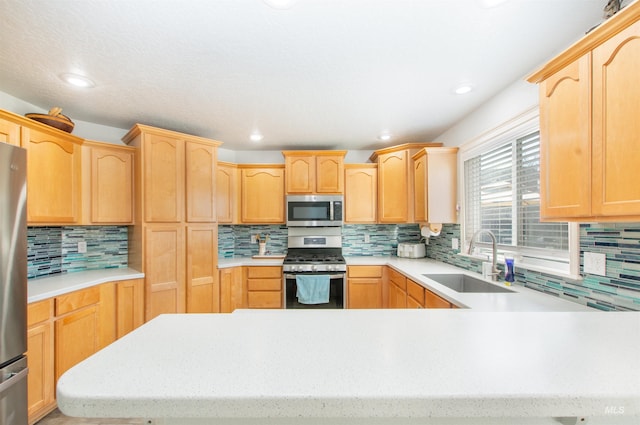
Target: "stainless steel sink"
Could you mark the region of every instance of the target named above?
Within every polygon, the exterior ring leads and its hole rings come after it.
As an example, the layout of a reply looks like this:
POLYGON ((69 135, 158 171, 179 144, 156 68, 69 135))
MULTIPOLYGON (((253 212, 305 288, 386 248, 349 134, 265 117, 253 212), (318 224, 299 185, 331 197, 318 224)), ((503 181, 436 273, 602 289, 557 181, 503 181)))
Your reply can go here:
POLYGON ((422 275, 445 286, 457 292, 464 293, 513 293, 513 291, 501 286, 494 284, 463 274, 424 274, 422 275))

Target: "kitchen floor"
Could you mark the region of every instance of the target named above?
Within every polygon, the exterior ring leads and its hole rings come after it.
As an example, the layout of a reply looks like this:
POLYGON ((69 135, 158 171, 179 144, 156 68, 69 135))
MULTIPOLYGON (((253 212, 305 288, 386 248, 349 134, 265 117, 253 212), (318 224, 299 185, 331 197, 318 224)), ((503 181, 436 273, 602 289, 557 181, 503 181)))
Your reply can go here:
POLYGON ((74 418, 65 416, 57 409, 52 412, 36 423, 38 425, 138 425, 147 424, 147 421, 140 419, 119 419, 103 418, 99 419, 81 418, 74 418))

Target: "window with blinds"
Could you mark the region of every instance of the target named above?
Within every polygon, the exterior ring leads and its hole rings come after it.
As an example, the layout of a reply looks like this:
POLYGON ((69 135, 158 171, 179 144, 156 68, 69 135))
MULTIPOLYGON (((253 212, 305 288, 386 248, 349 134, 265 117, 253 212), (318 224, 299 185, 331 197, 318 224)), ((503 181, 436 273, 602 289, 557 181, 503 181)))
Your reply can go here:
POLYGON ((489 151, 468 159, 464 162, 465 188, 465 238, 468 244, 473 234, 480 229, 490 229, 495 235, 500 249, 510 251, 526 251, 528 256, 551 257, 558 256, 568 258, 569 242, 568 227, 567 223, 540 223, 540 202, 539 187, 540 143, 538 131, 497 146, 489 151))

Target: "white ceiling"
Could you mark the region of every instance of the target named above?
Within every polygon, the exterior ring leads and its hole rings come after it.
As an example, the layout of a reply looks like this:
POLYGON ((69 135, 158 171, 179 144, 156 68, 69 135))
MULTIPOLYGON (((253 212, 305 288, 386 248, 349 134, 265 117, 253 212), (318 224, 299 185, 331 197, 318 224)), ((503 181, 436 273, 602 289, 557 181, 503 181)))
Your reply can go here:
POLYGON ((337 149, 368 149, 408 142, 430 141, 505 87, 524 76, 577 40, 587 30, 600 22, 606 0, 513 0, 495 8, 482 8, 482 0, 299 0, 290 10, 274 10, 259 0, 4 0, 0 2, 0 90, 45 109, 58 105, 73 119, 125 129, 138 122, 221 140, 226 148, 235 150, 316 148, 337 149), (76 89, 60 81, 59 74, 74 71, 94 79, 96 88, 76 89), (463 80, 472 83, 476 89, 466 96, 452 94, 452 89, 463 80), (249 135, 256 130, 265 134, 261 143, 249 142, 249 135), (385 130, 394 138, 385 144, 375 139, 385 130))

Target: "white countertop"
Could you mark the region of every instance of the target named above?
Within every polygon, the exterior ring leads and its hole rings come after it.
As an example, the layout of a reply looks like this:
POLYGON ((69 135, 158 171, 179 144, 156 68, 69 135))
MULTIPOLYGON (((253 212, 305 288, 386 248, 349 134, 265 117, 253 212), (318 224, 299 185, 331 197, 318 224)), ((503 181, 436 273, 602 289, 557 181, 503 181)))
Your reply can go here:
POLYGON ((588 417, 590 424, 637 424, 640 418, 640 313, 568 312, 484 312, 445 310, 307 310, 239 311, 233 314, 161 315, 67 371, 58 382, 57 399, 60 410, 70 416, 101 417, 161 418, 155 424, 246 423, 324 423, 521 424, 559 424, 552 417, 588 417))
MULTIPOLYGON (((462 273, 479 278, 481 275, 438 261, 424 258, 414 259, 391 257, 363 257, 345 257, 348 265, 389 265, 423 286, 460 307, 480 311, 597 311, 591 308, 517 285, 509 287, 514 293, 459 293, 421 275, 428 273, 462 273)), ((28 280, 28 303, 34 302, 103 283, 123 280, 144 278, 144 274, 131 268, 119 268, 60 274, 49 277, 28 280)), ((219 259, 218 268, 248 266, 281 266, 283 258, 254 258, 240 257, 231 259, 219 259)), ((500 285, 504 283, 493 283, 500 285)))
MULTIPOLYGON (((596 309, 546 294, 516 284, 508 287, 514 293, 460 293, 426 277, 422 274, 442 274, 455 273, 464 274, 482 279, 481 275, 461 268, 438 261, 429 259, 413 259, 393 257, 347 257, 347 265, 362 265, 379 264, 383 261, 387 264, 428 289, 462 308, 469 308, 475 311, 511 311, 515 312, 534 311, 597 311, 596 309)), ((484 280, 489 283, 505 287, 504 281, 496 282, 484 280)))
MULTIPOLYGON (((469 308, 475 311, 596 311, 595 309, 524 287, 520 285, 514 285, 508 288, 514 293, 460 293, 423 276, 423 274, 452 273, 462 273, 481 279, 480 275, 449 264, 427 258, 413 259, 390 256, 347 256, 345 258, 348 266, 361 265, 387 265, 392 267, 428 289, 462 308, 469 308)), ((219 259, 218 268, 246 266, 273 265, 282 266, 282 259, 256 259, 244 257, 229 259, 219 259)), ((504 286, 504 282, 498 283, 487 281, 491 283, 504 286)))
POLYGON ((136 270, 129 268, 113 268, 70 273, 57 274, 50 277, 45 277, 28 280, 28 303, 32 303, 74 291, 87 288, 99 284, 124 280, 144 278, 144 274, 136 270))

